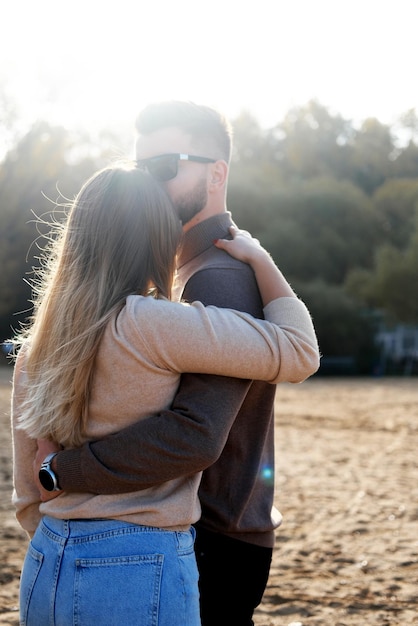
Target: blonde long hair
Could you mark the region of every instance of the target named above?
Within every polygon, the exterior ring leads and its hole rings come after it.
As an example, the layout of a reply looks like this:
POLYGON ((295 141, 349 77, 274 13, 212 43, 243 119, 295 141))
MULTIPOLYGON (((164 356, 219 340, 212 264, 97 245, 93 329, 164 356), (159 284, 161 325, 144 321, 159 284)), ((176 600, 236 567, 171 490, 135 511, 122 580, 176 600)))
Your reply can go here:
POLYGON ((94 363, 100 340, 108 321, 121 310, 129 294, 148 295, 151 290, 154 297, 170 297, 175 267, 175 257, 181 237, 181 225, 164 190, 146 173, 126 164, 107 168, 96 173, 84 184, 72 206, 66 223, 45 256, 34 284, 34 312, 29 325, 15 341, 22 349, 27 383, 26 394, 19 425, 33 438, 50 438, 67 447, 79 445, 83 440, 94 363))

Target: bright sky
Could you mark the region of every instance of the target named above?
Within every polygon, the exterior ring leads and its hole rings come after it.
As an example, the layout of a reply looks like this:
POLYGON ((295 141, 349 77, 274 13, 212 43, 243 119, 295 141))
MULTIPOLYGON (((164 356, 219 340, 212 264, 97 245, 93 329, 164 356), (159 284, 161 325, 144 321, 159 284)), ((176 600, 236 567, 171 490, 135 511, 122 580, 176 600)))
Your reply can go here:
POLYGON ((372 116, 390 124, 397 116, 418 105, 416 0, 251 0, 112 0, 71 0, 22 0, 14 2, 2 0, 1 6, 0 65, 0 90, 18 103, 21 113, 29 119, 40 117, 68 127, 131 126, 139 109, 149 101, 178 98, 216 106, 232 118, 244 109, 249 110, 265 128, 272 126, 281 120, 290 107, 302 105, 312 98, 348 119, 359 120, 372 116))

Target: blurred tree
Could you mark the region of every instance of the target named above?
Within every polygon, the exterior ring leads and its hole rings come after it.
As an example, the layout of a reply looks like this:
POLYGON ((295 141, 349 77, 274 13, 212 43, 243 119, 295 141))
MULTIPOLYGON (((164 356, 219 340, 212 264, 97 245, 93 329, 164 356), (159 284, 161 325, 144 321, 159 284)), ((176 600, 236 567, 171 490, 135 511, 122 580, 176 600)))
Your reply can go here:
POLYGON ((411 108, 399 116, 399 118, 394 124, 394 131, 402 136, 400 138, 402 142, 408 144, 412 142, 418 143, 418 116, 416 108, 411 108))
POLYGON ((292 108, 286 115, 283 121, 276 126, 277 140, 276 152, 281 155, 281 159, 288 180, 324 176, 331 176, 342 179, 346 174, 346 165, 350 150, 350 141, 354 132, 350 122, 339 115, 332 115, 328 109, 315 100, 311 100, 305 106, 292 108))
MULTIPOLYGON (((1 234, 0 263, 2 270, 0 274, 0 339, 11 335, 11 326, 16 327, 19 321, 26 318, 29 305, 30 290, 25 281, 30 275, 33 266, 37 264, 38 246, 43 246, 42 237, 36 227, 36 216, 49 220, 56 207, 54 203, 73 198, 80 187, 82 181, 96 169, 94 161, 88 158, 69 166, 67 158, 77 141, 75 137, 71 138, 63 128, 54 128, 45 123, 38 123, 23 137, 0 165, 0 230, 1 234)), ((49 230, 44 225, 43 232, 49 230)))
POLYGON ((418 178, 412 179, 400 178, 402 179, 390 179, 384 182, 375 192, 373 196, 373 203, 377 212, 380 225, 384 232, 386 241, 399 248, 403 248, 407 245, 414 230, 415 217, 418 207, 418 178))
POLYGON ((394 175, 398 177, 416 178, 418 171, 418 118, 414 108, 401 117, 399 122, 395 126, 395 131, 397 138, 398 147, 394 164, 394 175))
POLYGON ((233 131, 233 161, 241 165, 249 161, 253 165, 261 160, 268 160, 268 155, 266 151, 267 146, 265 140, 265 131, 262 130, 258 121, 250 112, 243 110, 238 117, 232 121, 233 131))
POLYGON ((233 130, 233 164, 230 174, 230 185, 237 187, 244 185, 248 188, 250 182, 252 189, 261 192, 267 185, 271 188, 283 186, 283 169, 282 165, 283 155, 280 144, 276 136, 277 131, 262 129, 255 117, 248 112, 244 111, 232 122, 233 130))
POLYGON ((394 175, 398 177, 416 177, 418 173, 418 145, 414 141, 410 141, 404 149, 400 151, 394 163, 394 175))
POLYGON ((394 161, 396 157, 396 153, 394 139, 392 135, 390 127, 380 123, 376 118, 369 118, 364 121, 359 130, 356 131, 350 143, 352 147, 350 155, 350 159, 347 164, 347 176, 357 185, 367 193, 371 194, 390 177, 394 175, 394 161))
POLYGON ((379 248, 376 257, 376 263, 373 270, 354 269, 347 278, 346 291, 354 296, 367 305, 385 311, 388 318, 395 322, 418 325, 418 218, 417 216, 415 229, 408 246, 404 249, 399 249, 388 244, 379 248))
POLYGON ((321 280, 317 280, 308 284, 299 282, 292 284, 298 294, 306 303, 311 313, 318 338, 321 353, 324 358, 335 357, 353 357, 354 371, 358 373, 371 373, 377 354, 374 338, 375 334, 375 322, 373 316, 359 305, 358 301, 348 295, 340 286, 328 284, 321 280))
MULTIPOLYGON (((234 151, 228 196, 228 207, 241 227, 247 228, 264 244, 313 312, 323 353, 333 357, 354 354, 359 365, 362 353, 368 363, 373 352, 374 316, 364 312, 364 307, 375 307, 400 322, 417 324, 418 246, 415 222, 418 200, 418 149, 416 144, 418 128, 415 110, 408 111, 393 128, 372 119, 366 120, 359 129, 313 100, 304 106, 291 109, 282 122, 268 130, 262 129, 254 116, 245 111, 234 121, 234 151)), ((130 151, 131 139, 123 128, 116 133, 107 129, 93 136, 37 123, 26 133, 14 134, 15 144, 0 164, 0 259, 2 270, 0 277, 0 341, 28 314, 14 317, 13 312, 27 310, 31 291, 24 281, 37 261, 37 244, 42 247, 47 226, 42 226, 39 238, 34 213, 48 220, 55 209, 54 203, 73 198, 86 178, 94 171, 130 151)), ((10 108, 8 115, 10 130, 18 120, 10 108)))
POLYGON ((238 190, 231 188, 229 206, 240 225, 248 229, 259 238, 282 268, 288 277, 306 281, 321 278, 329 283, 342 284, 350 270, 355 267, 372 267, 375 248, 382 242, 383 236, 372 202, 364 193, 349 182, 326 178, 303 181, 298 185, 294 184, 272 194, 265 190, 257 194, 246 186, 238 190))
POLYGON ((9 85, 4 81, 0 79, 0 148, 0 160, 4 157, 9 149, 17 143, 19 135, 21 132, 21 124, 18 105, 15 99, 11 94, 9 85))

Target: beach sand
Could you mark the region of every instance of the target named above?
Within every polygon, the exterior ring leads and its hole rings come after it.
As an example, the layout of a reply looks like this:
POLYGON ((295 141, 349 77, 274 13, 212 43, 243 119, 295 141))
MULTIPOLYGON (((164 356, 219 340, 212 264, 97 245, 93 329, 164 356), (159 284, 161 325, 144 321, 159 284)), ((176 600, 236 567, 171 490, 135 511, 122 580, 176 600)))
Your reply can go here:
MULTIPOLYGON (((359 379, 315 377, 300 385, 278 385, 276 406, 276 504, 284 516, 282 527, 278 529, 272 567, 267 590, 255 618, 256 626, 402 626, 418 624, 418 384, 417 378, 393 378, 359 379)), ((11 366, 0 367, 1 482, 0 589, 0 624, 18 625, 18 586, 20 569, 27 545, 26 536, 16 523, 10 501, 12 474, 9 416, 11 366)))

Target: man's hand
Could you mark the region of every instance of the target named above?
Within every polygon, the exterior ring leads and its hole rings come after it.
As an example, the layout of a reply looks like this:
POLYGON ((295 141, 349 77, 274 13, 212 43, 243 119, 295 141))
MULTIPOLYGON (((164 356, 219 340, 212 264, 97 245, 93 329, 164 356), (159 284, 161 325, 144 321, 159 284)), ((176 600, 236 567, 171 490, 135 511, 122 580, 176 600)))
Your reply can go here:
POLYGON ((59 451, 61 447, 53 441, 44 439, 37 439, 38 450, 33 463, 34 479, 39 490, 41 502, 46 502, 53 499, 59 495, 62 491, 46 491, 39 482, 39 471, 42 463, 48 454, 59 451))

